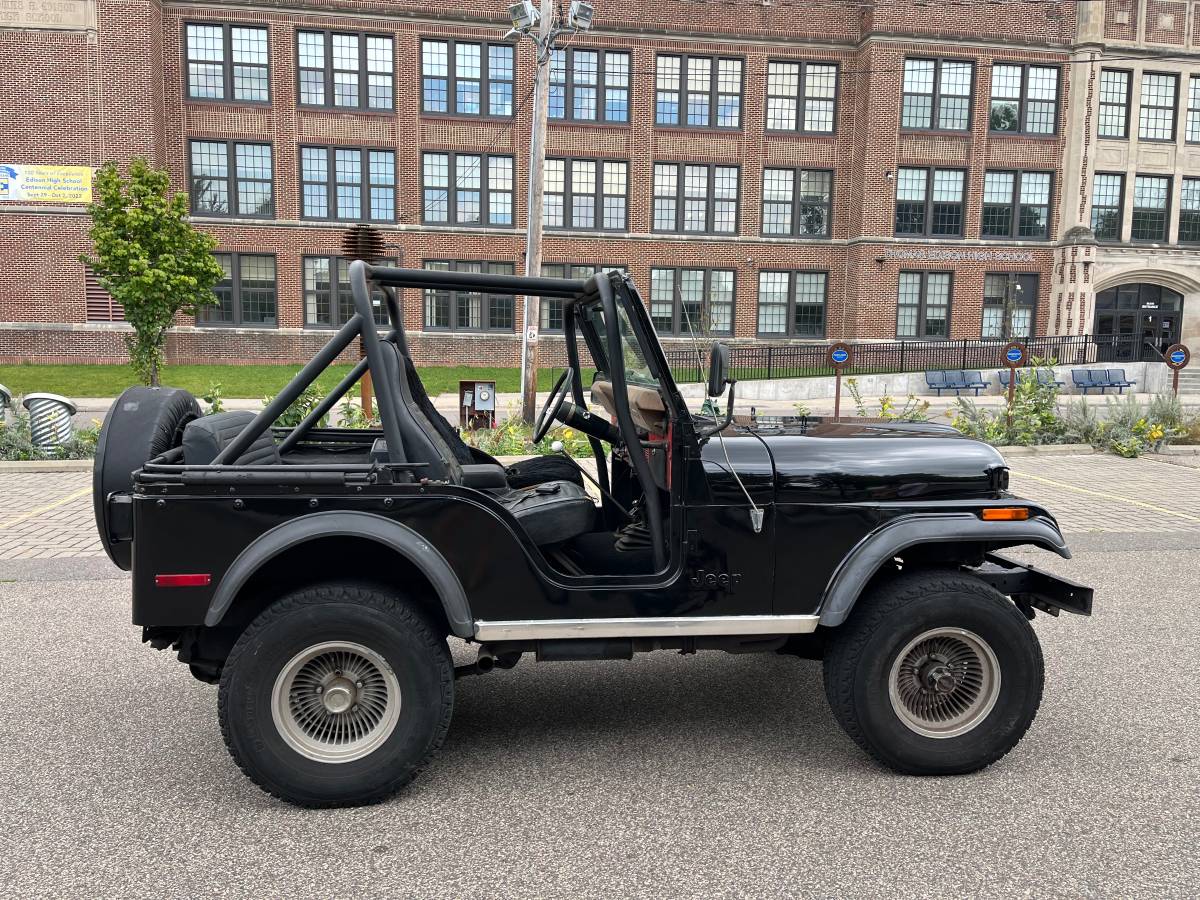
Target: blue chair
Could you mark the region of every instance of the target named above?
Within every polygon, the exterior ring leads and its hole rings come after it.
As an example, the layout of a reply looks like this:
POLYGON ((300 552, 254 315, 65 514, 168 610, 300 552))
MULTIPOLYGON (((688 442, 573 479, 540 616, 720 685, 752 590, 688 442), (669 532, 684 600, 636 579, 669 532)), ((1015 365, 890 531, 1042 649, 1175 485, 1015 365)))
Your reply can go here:
POLYGON ((1086 395, 1093 387, 1100 387, 1103 394, 1103 385, 1097 385, 1093 382, 1091 370, 1072 369, 1072 380, 1075 387, 1082 393, 1086 395))
POLYGON ((1121 395, 1125 387, 1132 387, 1136 384, 1136 380, 1127 380, 1124 369, 1109 369, 1104 372, 1106 372, 1106 386, 1117 387, 1121 395))
POLYGON ((924 374, 929 389, 935 391, 940 398, 942 390, 948 389, 947 380, 947 373, 943 371, 934 371, 926 370, 924 374))
POLYGON ((987 388, 988 383, 983 379, 980 370, 965 370, 961 371, 962 379, 961 383, 964 389, 973 389, 977 397, 981 389, 987 388))
POLYGON ((1036 373, 1037 380, 1040 385, 1062 387, 1065 383, 1055 378, 1054 373, 1052 369, 1038 369, 1036 373))

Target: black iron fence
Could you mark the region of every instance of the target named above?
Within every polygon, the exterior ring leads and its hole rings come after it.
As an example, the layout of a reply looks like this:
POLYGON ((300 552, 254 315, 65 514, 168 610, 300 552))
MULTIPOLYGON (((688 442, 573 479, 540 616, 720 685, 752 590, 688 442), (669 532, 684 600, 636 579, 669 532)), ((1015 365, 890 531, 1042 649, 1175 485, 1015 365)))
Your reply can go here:
MULTIPOLYGON (((867 342, 854 344, 853 362, 843 370, 848 375, 967 369, 984 371, 1004 368, 1003 350, 1007 342, 986 340, 953 340, 949 341, 917 341, 867 342)), ((754 380, 809 377, 834 374, 828 360, 828 346, 824 344, 756 344, 730 347, 731 376, 738 380, 754 380)), ((1037 336, 1025 341, 1031 359, 1050 360, 1059 365, 1084 365, 1130 362, 1146 359, 1162 359, 1157 350, 1133 335, 1094 336, 1037 336)), ((683 384, 707 379, 708 353, 705 347, 699 354, 693 350, 669 350, 666 355, 676 381, 683 384)))

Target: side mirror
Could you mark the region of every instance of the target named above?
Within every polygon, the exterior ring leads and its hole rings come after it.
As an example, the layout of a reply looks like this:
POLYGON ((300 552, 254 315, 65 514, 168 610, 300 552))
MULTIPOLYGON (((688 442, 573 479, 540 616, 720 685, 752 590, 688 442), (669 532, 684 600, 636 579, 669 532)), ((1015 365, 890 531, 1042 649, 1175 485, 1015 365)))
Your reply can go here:
POLYGON ((729 382, 730 360, 730 352, 728 347, 720 342, 714 342, 711 347, 710 354, 710 366, 707 390, 709 397, 722 396, 725 387, 729 382))

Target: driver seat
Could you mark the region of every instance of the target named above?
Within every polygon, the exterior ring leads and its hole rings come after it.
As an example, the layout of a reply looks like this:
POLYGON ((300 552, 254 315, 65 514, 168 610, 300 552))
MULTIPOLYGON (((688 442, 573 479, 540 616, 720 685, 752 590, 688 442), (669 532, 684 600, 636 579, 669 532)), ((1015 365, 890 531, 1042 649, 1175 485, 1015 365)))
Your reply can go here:
POLYGON ((502 467, 508 487, 523 488, 555 481, 569 481, 584 489, 583 478, 576 466, 558 456, 538 456, 505 467, 489 454, 464 442, 456 428, 448 422, 432 402, 427 393, 411 358, 402 347, 397 346, 404 371, 407 390, 417 410, 442 439, 448 450, 461 465, 488 464, 502 467))
MULTIPOLYGON (((570 540, 593 529, 598 509, 581 485, 565 480, 549 481, 521 489, 509 487, 503 466, 494 461, 463 463, 455 454, 442 431, 427 416, 411 386, 413 380, 420 385, 411 361, 394 343, 381 342, 390 381, 400 387, 400 427, 409 461, 428 463, 430 477, 443 478, 454 484, 485 490, 514 516, 536 545, 545 546, 570 540), (407 377, 399 376, 403 367, 407 377)), ((420 395, 432 407, 421 384, 420 395)), ((451 431, 449 424, 439 415, 441 422, 451 431)))

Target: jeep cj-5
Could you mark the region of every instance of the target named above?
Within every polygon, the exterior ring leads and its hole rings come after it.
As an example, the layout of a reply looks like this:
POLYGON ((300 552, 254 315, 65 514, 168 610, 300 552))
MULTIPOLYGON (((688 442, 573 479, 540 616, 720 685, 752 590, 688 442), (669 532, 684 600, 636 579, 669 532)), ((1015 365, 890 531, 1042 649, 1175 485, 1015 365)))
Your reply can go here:
POLYGON ((726 398, 724 415, 698 415, 685 406, 641 298, 628 276, 615 271, 580 280, 400 269, 354 262, 349 269, 355 314, 264 410, 202 416, 195 398, 180 389, 130 388, 105 419, 95 464, 93 503, 104 547, 117 566, 132 570, 132 619, 152 647, 173 649, 196 678, 219 685, 218 714, 226 745, 237 764, 266 792, 307 807, 365 804, 389 797, 426 765, 447 736, 458 676, 513 668, 526 653, 540 660, 624 659, 648 650, 772 652, 822 660, 826 693, 837 721, 864 751, 899 773, 968 773, 993 763, 1015 746, 1034 718, 1043 690, 1043 656, 1030 622, 1037 612, 1090 614, 1092 590, 1008 559, 996 551, 1025 544, 1070 556, 1051 513, 1008 492, 1008 470, 997 451, 941 425, 805 419, 780 425, 736 421, 727 348, 711 346, 708 395, 726 398), (534 426, 538 442, 560 421, 587 435, 595 458, 594 501, 580 467, 560 453, 508 467, 467 445, 428 399, 409 352, 399 300, 401 288, 532 295, 563 300, 567 362, 534 426), (279 415, 358 337, 366 355, 298 426, 273 428, 279 415), (323 419, 369 369, 382 427, 363 430, 320 427, 323 419), (448 636, 477 647, 476 661, 455 668, 448 636), (581 365, 584 349, 596 371, 585 396, 581 365))

